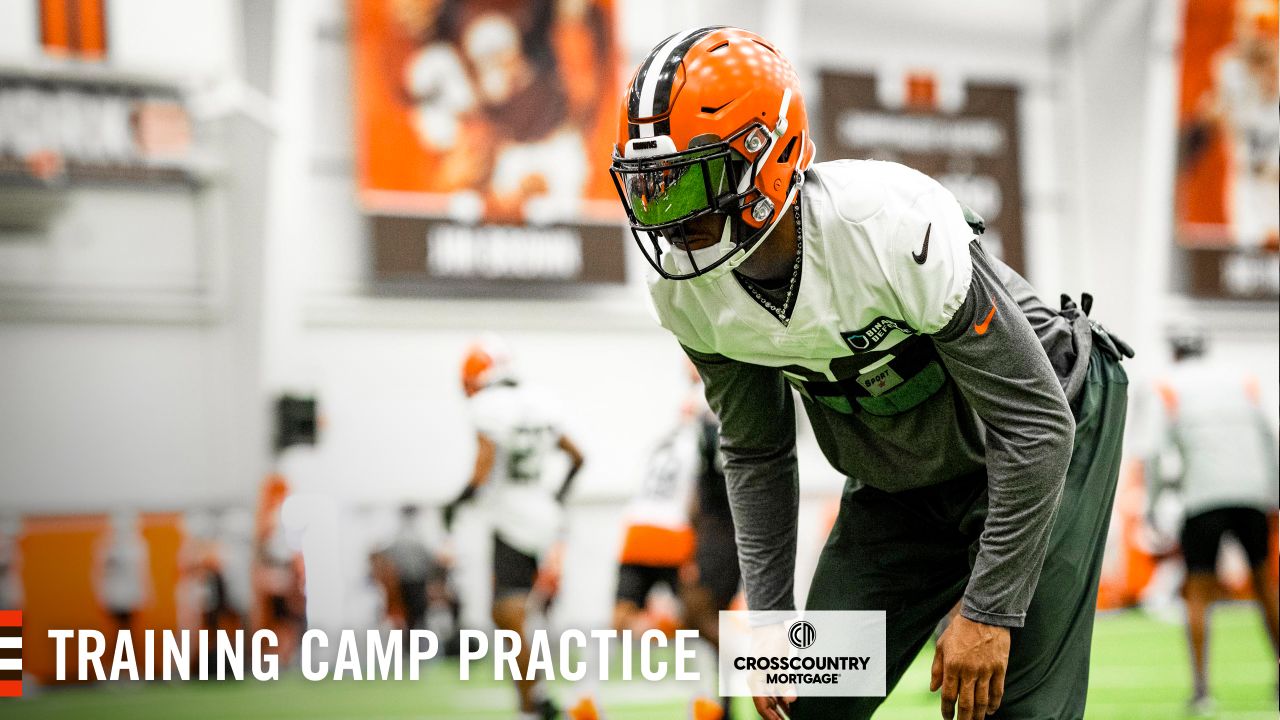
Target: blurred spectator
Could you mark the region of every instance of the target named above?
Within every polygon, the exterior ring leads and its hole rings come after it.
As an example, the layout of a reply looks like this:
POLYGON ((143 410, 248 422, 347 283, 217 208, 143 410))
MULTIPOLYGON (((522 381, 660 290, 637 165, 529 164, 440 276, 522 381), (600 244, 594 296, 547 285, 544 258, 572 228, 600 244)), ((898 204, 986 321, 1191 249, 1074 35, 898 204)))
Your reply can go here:
POLYGON ((427 584, 433 573, 435 564, 430 550, 421 535, 417 526, 418 508, 412 505, 401 507, 399 523, 395 535, 383 554, 394 575, 406 629, 425 629, 428 605, 427 584))
POLYGON ((251 536, 241 531, 241 541, 237 543, 232 531, 235 521, 233 510, 210 511, 197 511, 189 514, 186 521, 187 536, 182 549, 182 568, 191 586, 190 599, 193 611, 198 615, 195 626, 213 631, 221 627, 245 628, 248 615, 249 601, 247 592, 249 571, 243 547, 243 540, 251 540, 251 536))
POLYGON ((224 608, 239 617, 242 624, 249 619, 253 603, 252 572, 254 553, 254 541, 252 511, 247 507, 229 507, 215 513, 213 542, 221 571, 224 608))
MULTIPOLYGON (((702 639, 714 649, 713 658, 719 649, 719 612, 729 610, 741 587, 741 573, 724 469, 724 457, 720 449, 719 422, 705 400, 703 386, 699 378, 692 390, 686 408, 687 424, 696 437, 697 456, 695 496, 692 506, 692 520, 695 538, 694 561, 682 578, 681 597, 685 606, 685 626, 698 630, 702 639)), ((718 698, 715 661, 703 670, 704 682, 694 703, 695 715, 700 720, 728 720, 731 715, 732 698, 718 698)))
POLYGON ((290 491, 288 484, 280 475, 271 475, 261 488, 254 531, 254 559, 253 582, 257 603, 255 627, 273 629, 280 641, 281 659, 286 665, 292 660, 292 651, 298 647, 306 621, 305 601, 302 578, 302 558, 288 540, 281 518, 281 510, 290 491))
POLYGON ((131 631, 137 613, 151 597, 150 555, 146 541, 142 535, 138 512, 120 511, 111 515, 108 533, 99 547, 100 571, 97 586, 98 597, 102 607, 115 624, 116 632, 131 631))
POLYGON ((1278 467, 1276 438, 1262 410, 1257 380, 1204 358, 1206 340, 1198 333, 1180 333, 1172 339, 1175 366, 1157 386, 1163 405, 1163 446, 1151 460, 1151 485, 1148 496, 1148 521, 1157 526, 1157 510, 1167 492, 1180 500, 1184 515, 1179 539, 1187 566, 1186 599, 1194 685, 1190 708, 1199 714, 1213 711, 1208 682, 1206 649, 1207 611, 1217 592, 1217 562, 1223 535, 1233 535, 1247 554, 1253 588, 1274 649, 1280 654, 1280 623, 1276 587, 1272 584, 1267 566, 1270 533, 1267 516, 1277 508, 1278 467), (1167 461, 1177 459, 1177 468, 1167 461))
POLYGON ((5 515, 0 517, 0 610, 22 609, 22 590, 19 564, 20 560, 19 535, 21 528, 21 520, 16 516, 5 515))

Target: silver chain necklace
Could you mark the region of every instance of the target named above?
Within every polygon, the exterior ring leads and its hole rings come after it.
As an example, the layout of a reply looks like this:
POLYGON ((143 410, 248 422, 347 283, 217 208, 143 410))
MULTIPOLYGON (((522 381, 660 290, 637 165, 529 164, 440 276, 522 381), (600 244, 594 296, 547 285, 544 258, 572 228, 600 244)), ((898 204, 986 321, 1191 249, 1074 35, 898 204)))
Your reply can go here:
POLYGON ((800 275, 803 251, 803 235, 801 215, 800 199, 798 195, 793 210, 796 232, 796 254, 783 303, 779 306, 768 299, 753 281, 735 272, 740 284, 744 287, 762 307, 771 312, 784 326, 789 325, 789 313, 800 275))

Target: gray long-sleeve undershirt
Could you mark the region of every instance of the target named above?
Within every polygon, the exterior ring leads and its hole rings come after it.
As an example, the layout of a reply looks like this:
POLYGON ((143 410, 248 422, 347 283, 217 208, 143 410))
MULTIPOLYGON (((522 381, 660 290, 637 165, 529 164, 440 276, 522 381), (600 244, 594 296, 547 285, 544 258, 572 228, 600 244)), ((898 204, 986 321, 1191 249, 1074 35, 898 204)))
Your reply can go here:
MULTIPOLYGON (((822 451, 835 468, 861 483, 890 492, 937 484, 985 469, 989 488, 988 516, 961 612, 970 619, 995 625, 1021 626, 1037 583, 1072 450, 1074 421, 1058 376, 1073 363, 1070 325, 1038 300, 1027 283, 998 261, 989 260, 976 241, 971 247, 973 274, 967 298, 948 324, 931 338, 949 378, 943 387, 922 404, 890 419, 859 412, 843 414, 820 402, 804 401, 822 451), (996 310, 985 333, 973 331, 995 304, 996 310)), ((721 421, 721 441, 748 604, 752 610, 792 610, 798 493, 793 396, 780 370, 686 349, 704 380, 708 402, 721 421)))

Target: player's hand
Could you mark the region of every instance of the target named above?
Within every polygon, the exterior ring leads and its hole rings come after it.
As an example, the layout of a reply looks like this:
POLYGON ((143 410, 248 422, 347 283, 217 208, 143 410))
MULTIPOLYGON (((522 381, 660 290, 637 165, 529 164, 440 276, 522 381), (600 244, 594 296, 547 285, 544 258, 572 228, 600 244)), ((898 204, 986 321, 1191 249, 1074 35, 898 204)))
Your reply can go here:
POLYGON ((756 710, 760 717, 766 720, 788 720, 789 704, 796 698, 790 697, 756 696, 753 701, 756 710))
MULTIPOLYGON (((758 715, 765 720, 789 720, 791 704, 796 700, 797 695, 794 685, 787 683, 766 683, 767 675, 763 669, 747 671, 746 678, 748 687, 753 694, 753 702, 758 715)), ((787 657, 793 650, 787 638, 787 629, 790 623, 776 620, 764 624, 752 626, 746 623, 750 634, 750 654, 759 657, 787 657)))
POLYGON ((1008 628, 977 623, 958 613, 939 639, 932 667, 930 691, 942 689, 941 712, 945 720, 980 720, 998 709, 1002 700, 1010 646, 1010 633, 1008 628))

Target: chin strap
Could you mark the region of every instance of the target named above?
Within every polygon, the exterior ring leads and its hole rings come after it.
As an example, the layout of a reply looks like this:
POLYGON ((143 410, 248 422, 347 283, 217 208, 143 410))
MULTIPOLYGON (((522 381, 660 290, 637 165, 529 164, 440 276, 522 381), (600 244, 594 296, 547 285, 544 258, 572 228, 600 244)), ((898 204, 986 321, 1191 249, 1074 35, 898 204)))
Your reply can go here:
MULTIPOLYGON (((787 213, 796 200, 803 182, 803 174, 795 173, 792 185, 776 217, 751 247, 746 249, 741 258, 730 260, 726 264, 735 267, 743 261, 768 238, 787 213)), ((726 223, 727 231, 730 223, 726 223)))

